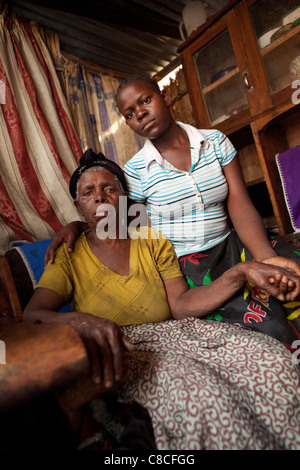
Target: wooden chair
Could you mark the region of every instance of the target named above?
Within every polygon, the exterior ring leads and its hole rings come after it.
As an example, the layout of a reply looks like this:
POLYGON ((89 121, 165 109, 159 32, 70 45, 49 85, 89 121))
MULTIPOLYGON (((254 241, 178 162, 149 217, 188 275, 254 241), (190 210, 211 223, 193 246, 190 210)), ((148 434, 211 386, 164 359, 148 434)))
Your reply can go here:
POLYGON ((18 320, 22 320, 22 311, 18 295, 16 289, 14 281, 10 268, 9 264, 7 260, 3 255, 0 258, 0 317, 9 317, 18 320))

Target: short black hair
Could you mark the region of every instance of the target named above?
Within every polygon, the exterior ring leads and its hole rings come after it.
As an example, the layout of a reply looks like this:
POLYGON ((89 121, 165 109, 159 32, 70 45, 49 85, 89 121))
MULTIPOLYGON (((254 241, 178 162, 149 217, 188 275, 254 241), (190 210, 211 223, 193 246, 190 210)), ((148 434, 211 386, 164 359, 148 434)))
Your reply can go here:
POLYGON ((143 74, 136 74, 138 75, 133 75, 129 76, 120 82, 120 83, 117 90, 116 97, 116 101, 120 92, 120 91, 130 84, 137 81, 143 81, 151 84, 156 91, 160 93, 160 89, 158 84, 154 79, 147 75, 143 74))

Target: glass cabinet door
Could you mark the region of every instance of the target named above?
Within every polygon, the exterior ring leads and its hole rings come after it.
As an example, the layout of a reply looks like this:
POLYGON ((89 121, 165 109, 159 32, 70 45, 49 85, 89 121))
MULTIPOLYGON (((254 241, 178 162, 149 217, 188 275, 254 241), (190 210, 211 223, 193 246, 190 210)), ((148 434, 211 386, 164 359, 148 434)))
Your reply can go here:
POLYGON ((287 87, 291 87, 291 83, 295 80, 300 78, 300 0, 286 0, 282 1, 274 0, 257 0, 254 4, 249 7, 249 10, 257 40, 258 45, 264 66, 271 93, 273 94, 282 90, 287 87))
POLYGON ((245 109, 248 108, 248 104, 241 77, 237 63, 228 29, 221 32, 213 39, 195 53, 194 52, 193 58, 199 84, 202 94, 208 116, 212 127, 227 119, 245 109))

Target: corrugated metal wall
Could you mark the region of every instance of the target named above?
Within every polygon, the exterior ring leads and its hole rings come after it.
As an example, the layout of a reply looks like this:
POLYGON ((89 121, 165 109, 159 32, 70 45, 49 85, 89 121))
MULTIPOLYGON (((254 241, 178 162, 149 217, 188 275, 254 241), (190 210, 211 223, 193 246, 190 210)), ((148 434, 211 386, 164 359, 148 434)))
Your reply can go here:
MULTIPOLYGON (((7 0, 9 11, 24 19, 38 22, 46 32, 58 32, 61 50, 98 65, 104 68, 116 70, 123 74, 144 73, 152 75, 156 74, 178 58, 177 49, 182 42, 179 31, 179 23, 182 18, 182 10, 189 0, 88 0, 79 3, 55 0, 50 2, 40 1, 7 0)), ((211 0, 207 2, 219 9, 226 4, 228 0, 211 0)))

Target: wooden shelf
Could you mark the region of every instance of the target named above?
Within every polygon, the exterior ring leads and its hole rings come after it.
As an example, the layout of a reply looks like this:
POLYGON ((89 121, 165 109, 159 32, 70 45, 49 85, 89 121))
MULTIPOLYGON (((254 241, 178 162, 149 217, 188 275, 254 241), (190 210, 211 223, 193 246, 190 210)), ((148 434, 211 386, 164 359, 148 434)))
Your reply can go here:
MULTIPOLYGON (((295 36, 300 33, 300 25, 297 25, 291 30, 283 36, 278 39, 274 41, 264 48, 259 50, 262 56, 263 56, 271 52, 278 47, 283 44, 294 36, 295 36)), ((300 50, 299 53, 300 55, 300 50)))
POLYGON ((261 183, 264 183, 265 181, 264 177, 260 177, 262 178, 259 178, 255 180, 249 181, 247 184, 246 182, 247 187, 253 186, 261 183))
POLYGON ((239 70, 237 66, 235 69, 229 72, 225 75, 219 79, 207 86, 202 89, 202 93, 205 94, 209 93, 217 87, 221 85, 228 80, 235 76, 239 73, 239 70))

